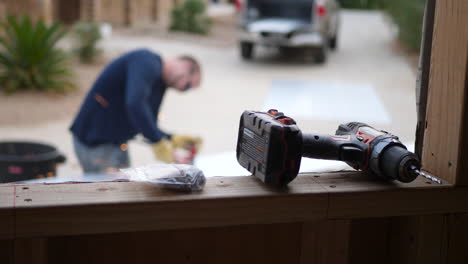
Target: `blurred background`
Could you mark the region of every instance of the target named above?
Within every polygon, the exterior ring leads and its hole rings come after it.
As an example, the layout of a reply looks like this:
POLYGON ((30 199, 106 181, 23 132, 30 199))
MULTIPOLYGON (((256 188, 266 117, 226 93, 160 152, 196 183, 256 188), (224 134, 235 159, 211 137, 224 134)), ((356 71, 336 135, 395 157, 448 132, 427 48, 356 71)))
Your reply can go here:
MULTIPOLYGON (((68 130, 87 92, 100 72, 114 58, 135 48, 147 48, 165 57, 189 54, 200 60, 203 70, 202 84, 200 88, 185 94, 169 91, 166 95, 159 117, 159 124, 166 132, 199 135, 204 141, 198 160, 205 168, 216 167, 213 173, 220 176, 236 174, 235 149, 240 115, 245 110, 265 110, 276 108, 295 118, 302 131, 333 134, 340 123, 354 121, 365 122, 398 135, 404 143, 413 144, 416 124, 416 101, 415 94, 417 67, 425 0, 254 0, 250 1, 160 0, 0 0, 1 27, 0 60, 0 140, 32 140, 55 145, 67 158, 67 162, 58 168, 58 176, 80 173, 80 168, 73 151, 71 135, 68 130), (7 61, 2 58, 13 53, 16 59, 7 61), (15 40, 15 50, 4 44, 15 40), (40 56, 52 52, 55 56, 40 56)), ((138 137, 128 145, 133 167, 156 162, 150 148, 138 137)))

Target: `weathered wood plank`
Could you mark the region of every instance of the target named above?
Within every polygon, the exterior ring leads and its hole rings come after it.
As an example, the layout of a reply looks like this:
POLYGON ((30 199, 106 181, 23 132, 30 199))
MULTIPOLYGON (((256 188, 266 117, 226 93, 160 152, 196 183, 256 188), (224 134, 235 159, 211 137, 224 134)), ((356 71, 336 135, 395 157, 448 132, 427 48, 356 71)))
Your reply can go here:
MULTIPOLYGON (((48 264, 48 252, 47 248, 48 246, 48 242, 46 238, 28 238, 24 239, 14 239, 14 264, 48 264)), ((67 257, 72 258, 77 255, 76 253, 67 257)))
POLYGON ((300 263, 303 264, 313 263, 320 264, 334 263, 338 264, 343 263, 348 263, 349 245, 349 236, 350 220, 329 220, 325 221, 304 222, 302 226, 302 238, 300 258, 300 263))
POLYGON ((444 264, 446 254, 446 219, 445 215, 427 215, 423 216, 411 216, 380 218, 358 219, 353 220, 351 226, 351 231, 350 254, 349 263, 370 264, 378 263, 387 264, 444 264))
POLYGON ((454 184, 461 185, 468 185, 468 173, 462 164, 466 162, 468 150, 461 145, 467 134, 466 116, 468 103, 466 99, 468 91, 467 87, 468 35, 468 2, 463 0, 436 1, 436 8, 431 60, 431 71, 430 75, 426 122, 427 127, 424 138, 423 156, 422 160, 424 169, 454 184))
POLYGON ((215 177, 207 179, 207 183, 203 191, 190 193, 177 192, 160 188, 151 184, 135 182, 115 182, 81 183, 43 184, 25 184, 17 185, 16 208, 23 208, 72 206, 93 205, 164 202, 180 202, 204 200, 225 199, 244 198, 279 197, 294 196, 306 194, 320 194, 328 192, 313 181, 313 177, 299 177, 284 189, 274 189, 267 186, 257 179, 253 177, 215 177))
POLYGON ((448 239, 447 258, 445 263, 450 264, 462 264, 467 263, 468 259, 468 214, 453 214, 448 216, 448 239))
POLYGON ((420 216, 395 217, 391 218, 390 229, 390 237, 388 245, 389 249, 389 257, 390 263, 401 264, 445 264, 446 250, 446 236, 447 228, 445 215, 426 215, 420 216))
POLYGON ((334 173, 315 175, 302 175, 287 188, 282 190, 271 189, 252 177, 231 177, 210 179, 204 191, 200 193, 182 194, 165 191, 143 183, 98 183, 88 184, 22 185, 17 187, 16 208, 16 233, 17 237, 66 235, 79 234, 127 232, 149 230, 227 226, 246 224, 259 224, 312 221, 317 220, 431 214, 453 212, 468 212, 468 192, 466 188, 454 188, 447 184, 437 185, 421 179, 409 184, 391 183, 374 178, 362 173, 334 173))
POLYGON ((10 239, 14 237, 14 217, 15 187, 10 185, 0 186, 0 239, 10 239))
POLYGON ((442 213, 448 213, 454 211, 459 211, 463 212, 467 211, 468 197, 466 188, 455 188, 446 184, 436 184, 421 177, 411 183, 407 184, 395 182, 387 182, 364 174, 348 173, 335 173, 337 174, 317 175, 316 181, 329 191, 330 195, 328 214, 328 219, 361 218, 384 217, 411 215, 422 215, 442 213))
POLYGON ((49 263, 53 264, 110 263, 116 264, 121 263, 194 263, 214 264, 263 263, 268 264, 299 263, 299 256, 301 239, 301 223, 290 223, 288 224, 260 225, 249 225, 215 228, 208 228, 177 230, 166 230, 146 232, 58 237, 50 238, 49 247, 50 256, 49 263))
POLYGON ((385 264, 389 263, 389 246, 390 228, 391 218, 371 218, 369 219, 355 219, 351 221, 350 230, 349 264, 373 264, 377 263, 381 264, 385 264))
POLYGON ((383 217, 410 215, 439 214, 454 212, 466 212, 468 208, 466 206, 468 199, 467 195, 468 189, 434 188, 430 189, 391 191, 383 191, 379 193, 377 198, 372 193, 360 192, 336 193, 330 197, 329 218, 335 219, 350 218, 383 217))
MULTIPOLYGON (((464 104, 465 106, 462 122, 461 137, 461 141, 459 147, 458 171, 457 172, 457 184, 461 185, 466 186, 468 185, 468 176, 467 178, 468 172, 468 150, 467 152, 468 146, 468 92, 465 92, 464 104)), ((468 91, 468 59, 467 57, 466 68, 466 74, 465 91, 468 91)))
POLYGON ((14 252, 13 240, 0 240, 0 257, 1 263, 8 264, 13 264, 14 262, 13 252, 14 252))
POLYGON ((310 178, 301 177, 285 190, 273 190, 268 188, 254 178, 253 177, 211 179, 202 193, 183 194, 162 190, 143 183, 112 183, 37 185, 21 186, 17 199, 16 222, 16 233, 18 237, 123 232, 183 228, 210 227, 246 224, 296 222, 314 219, 326 219, 328 195, 322 187, 314 184, 310 178))
POLYGON ((419 62, 417 83, 416 90, 417 115, 418 119, 416 131, 415 152, 420 159, 422 157, 422 153, 424 138, 427 109, 427 104, 429 85, 430 72, 432 48, 434 26, 435 6, 436 0, 427 0, 426 3, 423 27, 423 32, 419 62))

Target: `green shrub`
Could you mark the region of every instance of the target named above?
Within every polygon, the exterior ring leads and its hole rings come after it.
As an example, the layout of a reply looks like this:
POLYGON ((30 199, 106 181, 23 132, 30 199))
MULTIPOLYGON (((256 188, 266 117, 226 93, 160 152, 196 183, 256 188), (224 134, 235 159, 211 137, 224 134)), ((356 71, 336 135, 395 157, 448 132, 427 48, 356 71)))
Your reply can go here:
POLYGON ((382 7, 382 4, 383 0, 341 0, 340 2, 342 7, 344 8, 355 9, 378 9, 382 7))
POLYGON ((210 19, 205 15, 206 5, 203 1, 199 0, 186 0, 180 5, 178 5, 171 10, 171 21, 170 30, 175 31, 181 31, 198 34, 208 34, 211 23, 210 19))
POLYGON ((425 0, 341 0, 341 6, 345 8, 372 9, 380 9, 385 11, 399 28, 399 38, 410 50, 417 51, 419 50, 422 37, 422 27, 425 3, 425 0))
POLYGON ((90 22, 77 22, 73 27, 72 32, 75 40, 75 44, 74 53, 79 57, 81 62, 87 63, 91 63, 95 61, 101 54, 102 50, 98 48, 98 43, 102 38, 98 24, 90 22))
POLYGON ((388 13, 394 22, 399 28, 399 38, 406 46, 412 50, 417 51, 419 50, 422 37, 422 28, 425 4, 426 0, 382 0, 384 3, 384 9, 386 13, 388 13))
POLYGON ((6 93, 12 93, 18 90, 23 90, 56 91, 61 92, 74 88, 74 86, 69 80, 71 75, 66 54, 55 45, 64 36, 65 32, 58 23, 48 26, 42 21, 34 23, 27 17, 22 17, 20 20, 13 16, 8 16, 0 25, 0 85, 6 93))

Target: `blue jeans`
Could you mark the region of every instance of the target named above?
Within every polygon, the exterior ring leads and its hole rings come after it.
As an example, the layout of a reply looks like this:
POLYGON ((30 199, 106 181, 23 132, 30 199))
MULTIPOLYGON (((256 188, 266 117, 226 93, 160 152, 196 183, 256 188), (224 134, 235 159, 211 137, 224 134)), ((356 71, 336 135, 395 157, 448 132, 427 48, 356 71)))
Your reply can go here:
POLYGON ((117 169, 122 168, 129 167, 129 157, 128 150, 126 146, 117 145, 113 144, 104 144, 90 147, 81 142, 76 136, 73 136, 73 141, 74 149, 84 173, 103 173, 111 171, 117 169))

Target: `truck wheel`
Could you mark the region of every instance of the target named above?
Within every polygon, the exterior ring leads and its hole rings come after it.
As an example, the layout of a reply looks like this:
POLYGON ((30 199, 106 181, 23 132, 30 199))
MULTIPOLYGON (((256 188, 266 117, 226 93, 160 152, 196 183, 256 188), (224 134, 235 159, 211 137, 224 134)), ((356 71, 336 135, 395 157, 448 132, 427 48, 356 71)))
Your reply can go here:
POLYGON ((331 50, 336 50, 337 48, 337 35, 333 36, 331 39, 330 37, 329 45, 331 50))
POLYGON ((248 60, 252 59, 253 55, 254 47, 253 43, 247 42, 241 42, 240 45, 240 49, 241 57, 246 60, 248 60))
POLYGON ((327 45, 324 45, 316 50, 315 61, 320 64, 324 64, 326 62, 327 58, 328 49, 327 45))

